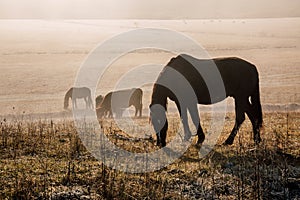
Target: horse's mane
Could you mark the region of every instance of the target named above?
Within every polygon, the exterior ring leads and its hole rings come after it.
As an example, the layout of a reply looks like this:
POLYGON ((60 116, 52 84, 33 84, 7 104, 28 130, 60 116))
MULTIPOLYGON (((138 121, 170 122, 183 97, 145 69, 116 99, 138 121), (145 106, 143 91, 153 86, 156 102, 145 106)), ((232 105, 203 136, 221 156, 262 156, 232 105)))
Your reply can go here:
POLYGON ((155 83, 153 87, 153 91, 151 101, 151 105, 158 104, 162 105, 165 109, 167 112, 167 98, 166 94, 167 92, 166 90, 168 89, 163 86, 157 83, 155 83))

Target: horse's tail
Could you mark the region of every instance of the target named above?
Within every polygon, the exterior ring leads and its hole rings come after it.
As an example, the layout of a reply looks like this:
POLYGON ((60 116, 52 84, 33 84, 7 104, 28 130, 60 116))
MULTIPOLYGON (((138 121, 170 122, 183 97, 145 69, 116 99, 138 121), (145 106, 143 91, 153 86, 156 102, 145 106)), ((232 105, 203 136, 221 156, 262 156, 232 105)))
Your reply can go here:
POLYGON ((138 90, 139 92, 139 108, 140 116, 142 116, 143 104, 142 103, 143 93, 142 89, 139 88, 138 90))
POLYGON ((142 108, 142 102, 143 92, 139 87, 138 92, 139 93, 138 96, 139 104, 142 108))
POLYGON ((91 92, 89 89, 88 99, 88 103, 91 109, 94 109, 93 102, 91 96, 91 92))
POLYGON ((262 127, 263 122, 262 109, 260 99, 259 82, 259 81, 258 79, 256 86, 252 95, 251 96, 251 101, 257 117, 257 122, 259 127, 262 127))

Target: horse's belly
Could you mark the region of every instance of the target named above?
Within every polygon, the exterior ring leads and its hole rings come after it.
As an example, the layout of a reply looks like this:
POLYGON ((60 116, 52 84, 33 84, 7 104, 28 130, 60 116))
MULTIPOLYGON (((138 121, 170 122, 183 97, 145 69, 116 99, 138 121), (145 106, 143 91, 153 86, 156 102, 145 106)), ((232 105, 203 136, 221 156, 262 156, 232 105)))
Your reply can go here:
POLYGON ((222 101, 228 97, 226 96, 215 96, 215 97, 211 99, 210 97, 208 98, 198 98, 198 104, 208 105, 218 103, 222 101))

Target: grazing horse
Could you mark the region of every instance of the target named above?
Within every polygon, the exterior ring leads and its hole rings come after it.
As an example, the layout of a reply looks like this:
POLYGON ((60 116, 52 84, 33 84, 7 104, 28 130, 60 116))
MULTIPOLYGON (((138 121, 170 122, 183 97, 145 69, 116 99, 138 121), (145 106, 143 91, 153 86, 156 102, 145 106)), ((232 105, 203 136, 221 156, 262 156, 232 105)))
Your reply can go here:
POLYGON ((157 136, 157 145, 162 147, 166 145, 166 137, 168 126, 168 122, 166 117, 167 105, 167 98, 175 102, 179 112, 183 125, 185 135, 184 139, 188 140, 192 135, 189 128, 187 116, 187 110, 190 114, 193 122, 197 130, 198 139, 197 144, 203 143, 205 136, 201 127, 197 104, 213 104, 221 101, 230 96, 234 98, 235 102, 235 111, 236 115, 235 124, 229 136, 223 144, 230 145, 232 144, 241 124, 245 119, 245 113, 247 114, 252 123, 254 135, 254 140, 257 144, 261 141, 260 134, 260 129, 263 123, 261 106, 260 102, 259 85, 259 79, 256 67, 252 64, 242 59, 234 57, 209 59, 198 59, 185 54, 182 54, 171 59, 161 72, 153 86, 150 108, 150 120, 153 126, 157 136), (192 91, 193 95, 189 97, 188 88, 192 91), (216 77, 218 77, 221 84, 217 84, 218 81, 216 77), (205 72, 208 72, 209 76, 205 75, 205 72), (211 70, 215 67, 215 71, 211 70))
POLYGON ((117 91, 109 92, 103 99, 100 105, 96 110, 98 118, 100 118, 106 116, 107 112, 111 118, 113 112, 115 112, 117 116, 117 117, 121 117, 123 110, 131 106, 132 104, 135 108, 135 115, 136 117, 139 111, 139 117, 143 116, 142 115, 142 101, 143 91, 139 88, 134 88, 130 89, 122 90, 117 91))
POLYGON ((86 105, 87 110, 88 108, 93 109, 93 105, 91 95, 91 91, 90 89, 86 87, 82 87, 78 88, 76 87, 72 87, 66 92, 64 100, 64 109, 67 109, 69 105, 69 98, 73 99, 72 100, 72 102, 73 108, 77 108, 77 104, 76 99, 80 98, 84 98, 86 105))

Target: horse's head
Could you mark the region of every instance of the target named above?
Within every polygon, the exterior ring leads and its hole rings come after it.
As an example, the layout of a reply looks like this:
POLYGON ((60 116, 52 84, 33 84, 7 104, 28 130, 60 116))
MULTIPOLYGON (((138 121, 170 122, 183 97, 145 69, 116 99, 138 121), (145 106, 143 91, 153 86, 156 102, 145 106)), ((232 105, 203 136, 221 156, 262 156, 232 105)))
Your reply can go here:
POLYGON ((68 109, 69 104, 68 101, 64 101, 64 109, 68 109))
POLYGON ((166 111, 165 107, 159 104, 152 104, 149 106, 150 110, 150 120, 153 126, 157 136, 157 145, 160 146, 164 147, 166 144, 166 135, 168 127, 168 122, 166 116, 166 111))
POLYGON ((100 96, 97 96, 95 101, 96 103, 96 109, 98 106, 99 108, 104 98, 102 95, 98 95, 100 96))

